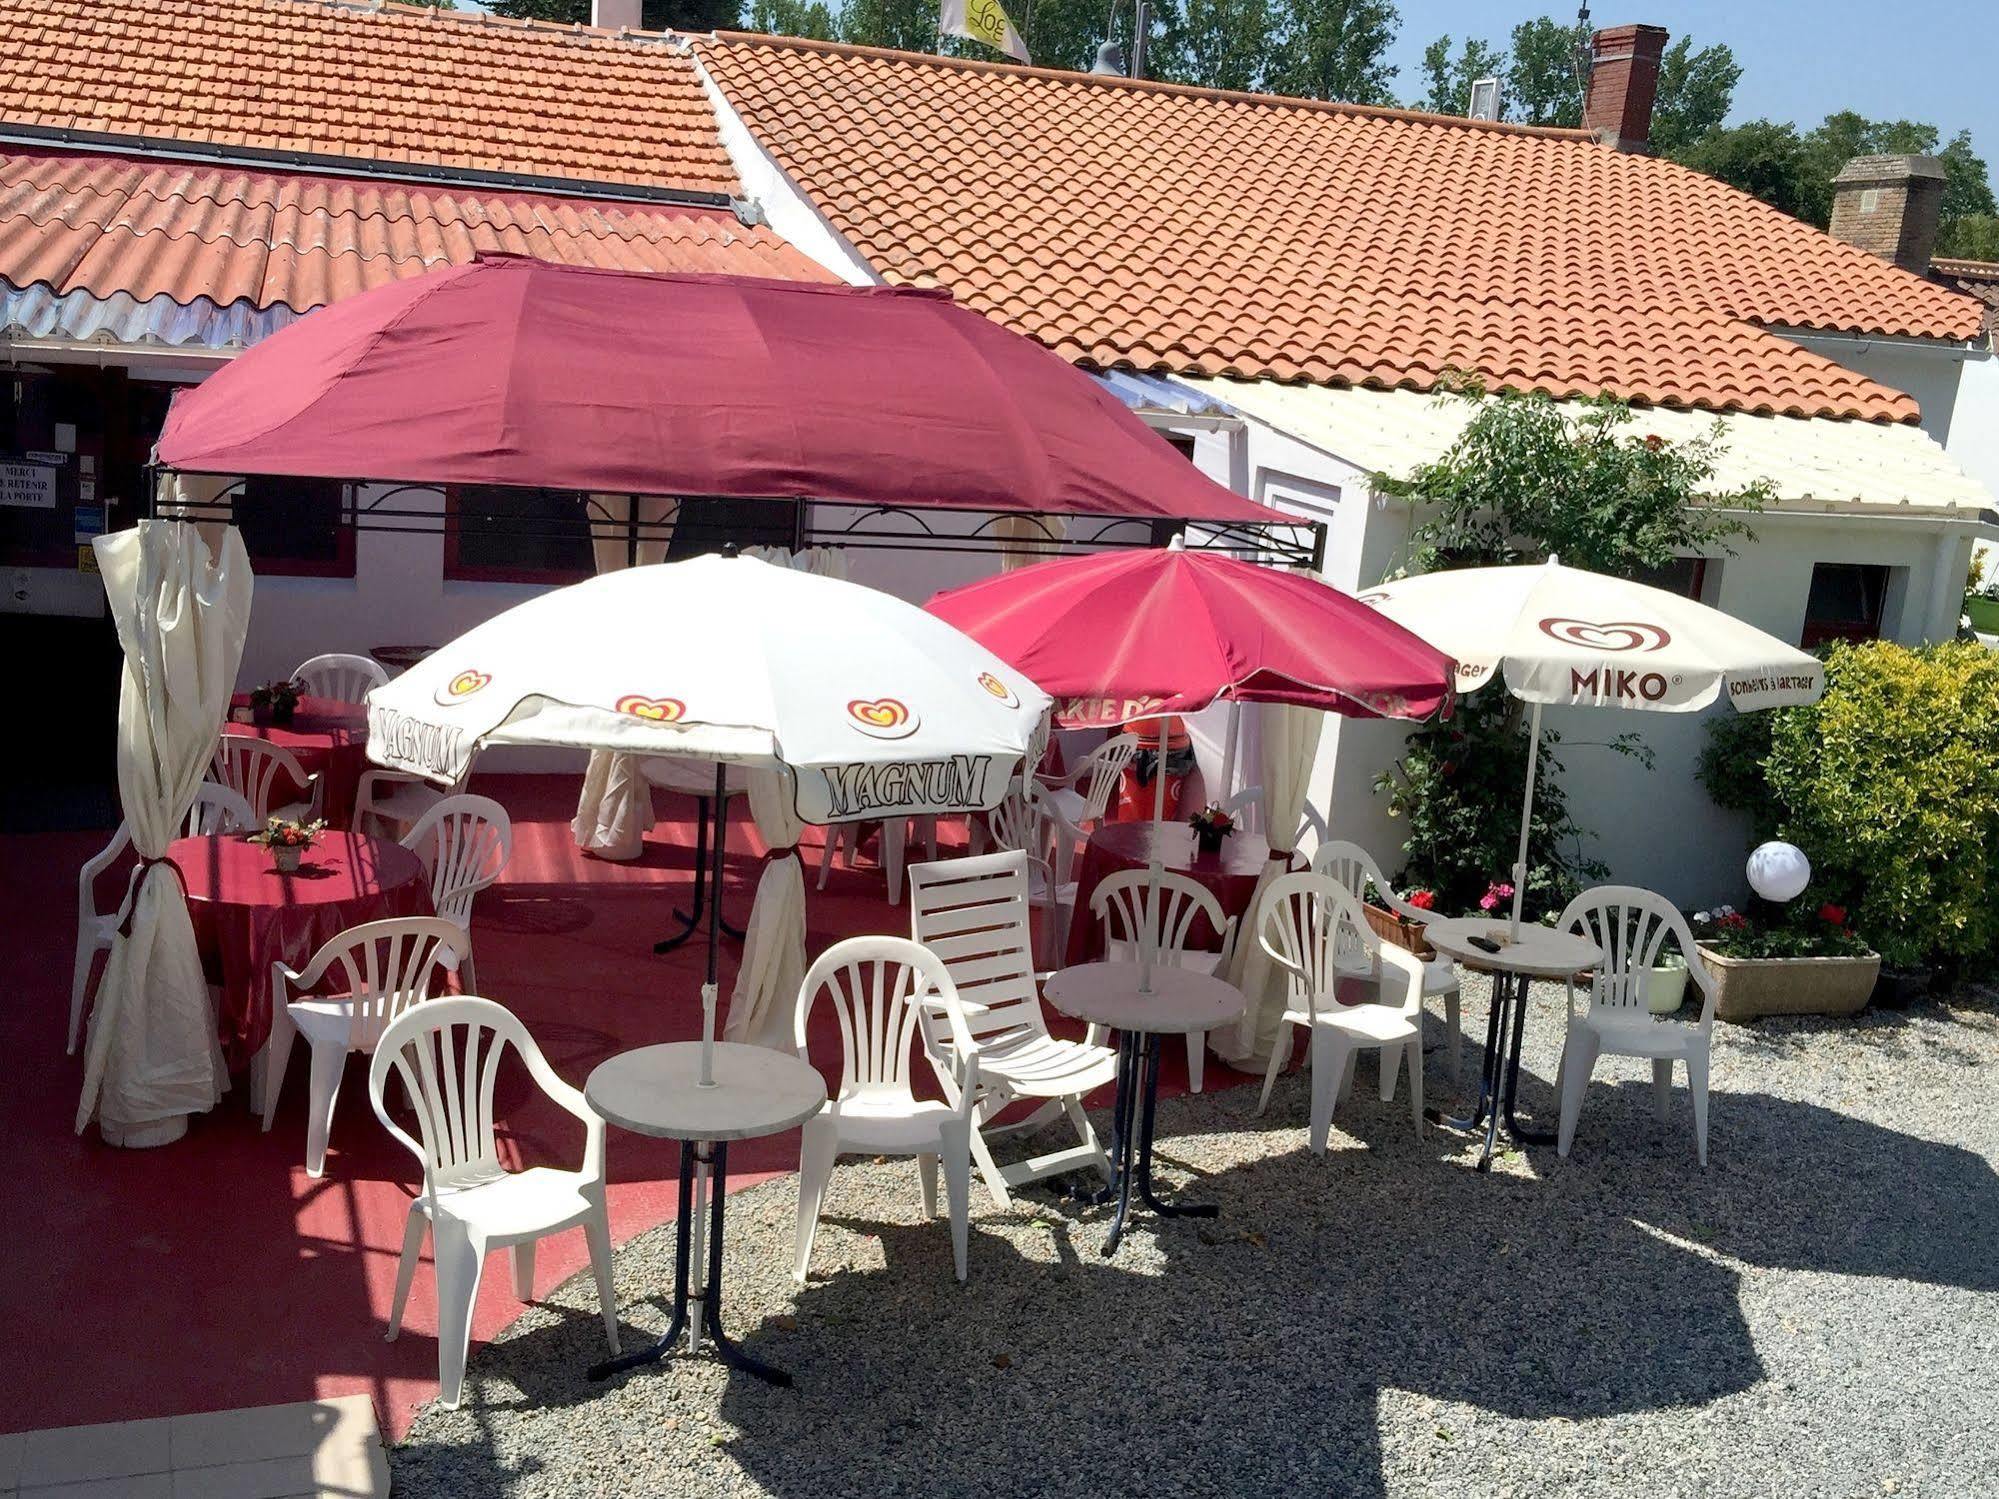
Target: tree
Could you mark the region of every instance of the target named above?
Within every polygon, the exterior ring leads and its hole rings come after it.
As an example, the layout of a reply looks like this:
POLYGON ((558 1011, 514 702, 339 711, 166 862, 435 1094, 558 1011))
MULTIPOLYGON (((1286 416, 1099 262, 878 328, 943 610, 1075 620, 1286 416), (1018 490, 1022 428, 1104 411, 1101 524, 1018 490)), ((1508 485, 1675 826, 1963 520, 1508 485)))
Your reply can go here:
POLYGON ((1270 0, 1184 0, 1184 7, 1176 4, 1162 5, 1163 34, 1148 72, 1164 80, 1246 92, 1264 86, 1276 44, 1275 21, 1270 0))
POLYGON ((1385 57, 1399 30, 1399 15, 1392 0, 1295 0, 1286 32, 1273 60, 1270 82, 1275 91, 1296 96, 1370 104, 1394 103, 1390 85, 1396 71, 1385 57))
POLYGON ((830 41, 838 36, 838 20, 823 0, 754 0, 746 24, 752 31, 830 41))
POLYGON ((1680 37, 1667 48, 1662 59, 1650 139, 1655 152, 1673 157, 1723 124, 1732 106, 1734 89, 1743 72, 1728 46, 1716 43, 1694 53, 1690 37, 1680 37))
MULTIPOLYGON (((741 0, 643 0, 641 24, 645 29, 702 32, 718 29, 731 29, 741 24, 741 0)), ((507 18, 540 20, 568 24, 589 24, 591 11, 590 0, 487 0, 486 10, 507 18)))
POLYGON ((1999 215, 1987 214, 1963 215, 1946 223, 1938 240, 1937 255, 1985 261, 1999 261, 1999 215))
POLYGON ((1815 165, 1806 144, 1792 125, 1761 119, 1730 128, 1712 130, 1677 155, 1680 163, 1719 179, 1795 217, 1823 225, 1829 213, 1830 182, 1815 165))
MULTIPOLYGON (((1425 50, 1423 64, 1426 92, 1413 105, 1434 113, 1463 114, 1469 112, 1471 85, 1481 78, 1505 76, 1507 58, 1483 40, 1468 37, 1454 57, 1451 51, 1453 39, 1448 34, 1438 38, 1425 50)), ((1502 118, 1506 114, 1505 101, 1502 97, 1502 118)))
POLYGON ((1511 59, 1505 78, 1507 117, 1532 125, 1576 127, 1582 119, 1582 85, 1577 62, 1589 42, 1585 28, 1544 16, 1515 25, 1511 34, 1511 59))
POLYGON ((852 44, 919 52, 934 52, 938 38, 938 8, 936 0, 847 0, 839 17, 839 39, 852 44))

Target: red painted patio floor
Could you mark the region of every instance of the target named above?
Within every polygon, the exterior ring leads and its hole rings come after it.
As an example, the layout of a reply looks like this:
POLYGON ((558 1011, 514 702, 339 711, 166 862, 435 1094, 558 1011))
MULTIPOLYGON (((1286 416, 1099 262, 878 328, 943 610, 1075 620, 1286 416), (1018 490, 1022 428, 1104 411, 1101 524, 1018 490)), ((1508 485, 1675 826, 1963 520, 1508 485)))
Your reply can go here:
MULTIPOLYGON (((0 1044, 11 1063, 0 1099, 0 1212, 11 1227, 0 1305, 13 1356, 0 1363, 0 1431, 186 1413, 366 1392, 392 1438, 436 1391, 435 1300, 426 1252, 398 1341, 382 1340, 408 1203, 420 1180, 416 1161, 381 1130, 367 1102, 364 1065, 351 1060, 336 1110, 325 1176, 314 1182, 304 1171, 305 1056, 299 1047, 270 1134, 249 1115, 243 1079, 179 1144, 153 1151, 118 1151, 72 1131, 82 1065, 62 1053, 74 929, 75 869, 105 841, 102 833, 9 836, 0 875, 9 939, 0 955, 0 1044)), ((615 865, 580 856, 568 836, 574 778, 504 776, 478 787, 504 801, 515 819, 514 857, 503 881, 483 896, 474 920, 482 986, 523 1018, 558 1072, 580 1086, 596 1063, 631 1046, 699 1035, 700 941, 660 958, 650 948, 691 890, 691 803, 660 795, 661 821, 639 862, 615 865)), ((620 1244, 672 1215, 676 1164, 673 1145, 611 1130, 608 1153, 612 1231, 620 1244)), ((807 842, 809 952, 849 935, 907 931, 906 910, 888 906, 878 870, 836 870, 825 893, 813 891, 818 845, 807 842)), ((515 1163, 574 1164, 582 1131, 510 1068, 498 1105, 515 1163)), ((473 1379, 479 1347, 521 1313, 504 1263, 489 1266, 474 1319, 473 1379)), ((744 1186, 796 1168, 796 1132, 737 1147, 731 1186, 744 1186)), ((733 831, 725 910, 740 923, 760 864, 753 830, 733 831)), ((586 1263, 580 1232, 551 1238, 539 1251, 535 1285, 544 1293, 586 1263)), ((838 1042, 814 1028, 813 1058, 836 1075, 838 1042)), ((1184 1057, 1168 1047, 1171 1091, 1184 1085, 1184 1057)), ((723 944, 725 999, 738 950, 723 944)), ((1211 1060, 1209 1087, 1239 1079, 1211 1060)))

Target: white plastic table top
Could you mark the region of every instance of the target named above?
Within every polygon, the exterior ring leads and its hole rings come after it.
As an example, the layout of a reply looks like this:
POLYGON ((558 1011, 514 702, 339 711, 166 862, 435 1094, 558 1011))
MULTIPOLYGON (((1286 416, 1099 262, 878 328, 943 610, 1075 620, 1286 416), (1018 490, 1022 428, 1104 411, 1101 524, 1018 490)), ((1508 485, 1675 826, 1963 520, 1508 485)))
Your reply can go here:
POLYGON ((1537 924, 1523 923, 1517 940, 1510 938, 1510 924, 1506 919, 1480 918, 1448 918, 1429 922, 1423 929, 1424 936, 1439 951, 1476 970, 1526 975, 1530 977, 1563 977, 1597 967, 1604 959, 1600 948, 1582 937, 1537 924), (1469 943, 1472 936, 1487 936, 1504 944, 1498 953, 1489 953, 1469 943))
POLYGON ((1142 970, 1138 962, 1108 961, 1082 964, 1059 970, 1046 980, 1043 991, 1049 1003, 1064 1015, 1123 1031, 1156 1034, 1183 1034, 1205 1031, 1240 1017, 1247 1005, 1242 991, 1212 975, 1166 965, 1153 966, 1151 993, 1140 993, 1142 970))
POLYGON ((592 1108, 610 1122, 636 1133, 668 1139, 726 1141, 776 1134, 814 1116, 827 1099, 825 1084, 816 1069, 790 1054, 746 1044, 717 1041, 714 1045, 714 1087, 699 1087, 701 1045, 697 1040, 659 1044, 625 1052, 599 1064, 586 1081, 585 1096, 592 1108))

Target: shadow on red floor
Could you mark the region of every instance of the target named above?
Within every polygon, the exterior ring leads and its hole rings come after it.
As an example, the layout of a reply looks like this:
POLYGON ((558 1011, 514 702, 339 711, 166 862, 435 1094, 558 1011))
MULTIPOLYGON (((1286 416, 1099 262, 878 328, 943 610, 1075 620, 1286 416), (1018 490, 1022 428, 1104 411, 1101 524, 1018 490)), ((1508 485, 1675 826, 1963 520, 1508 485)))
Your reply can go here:
MULTIPOLYGON (((380 1129, 367 1102, 364 1063, 350 1060, 334 1120, 326 1173, 316 1182, 304 1172, 305 1048, 298 1048, 270 1134, 249 1115, 245 1078, 175 1146, 124 1152, 72 1132, 82 1065, 62 1052, 73 947, 75 872, 104 834, 9 836, 0 874, 9 938, 0 957, 0 1045, 13 1062, 0 1104, 7 1168, 0 1176, 0 1211, 13 1226, 0 1306, 14 1356, 0 1364, 0 1431, 186 1413, 366 1391, 392 1438, 436 1391, 435 1305, 427 1253, 397 1342, 382 1337, 417 1162, 380 1129)), ((479 786, 506 803, 515 820, 514 858, 502 882, 483 895, 474 920, 481 987, 521 1015, 558 1072, 579 1086, 602 1059, 635 1046, 700 1034, 701 940, 658 958, 650 950, 691 891, 693 803, 660 794, 661 820, 639 862, 614 865, 579 855, 568 836, 574 778, 505 776, 479 786)), ((608 1149, 612 1230, 620 1244, 673 1214, 676 1147, 612 1129, 608 1149)), ((809 954, 851 934, 907 931, 906 909, 890 907, 873 864, 835 870, 826 892, 815 891, 818 846, 807 831, 809 954)), ((497 1106, 520 1162, 574 1163, 581 1129, 510 1067, 497 1106)), ((732 1151, 732 1188, 796 1169, 795 1131, 732 1151)), ((520 1313, 504 1263, 488 1266, 474 1321, 475 1351, 520 1313)), ((754 830, 732 828, 724 911, 741 923, 760 864, 754 830)), ((580 1232, 550 1238, 539 1251, 535 1286, 544 1293, 586 1263, 580 1232)), ((839 1043, 814 1025, 812 1056, 836 1080, 839 1043)), ((1184 1056, 1167 1047, 1168 1091, 1184 1087, 1184 1056)), ((722 955, 724 1001, 740 949, 725 939, 722 955)), ((1240 1080, 1211 1058, 1210 1088, 1240 1080)))

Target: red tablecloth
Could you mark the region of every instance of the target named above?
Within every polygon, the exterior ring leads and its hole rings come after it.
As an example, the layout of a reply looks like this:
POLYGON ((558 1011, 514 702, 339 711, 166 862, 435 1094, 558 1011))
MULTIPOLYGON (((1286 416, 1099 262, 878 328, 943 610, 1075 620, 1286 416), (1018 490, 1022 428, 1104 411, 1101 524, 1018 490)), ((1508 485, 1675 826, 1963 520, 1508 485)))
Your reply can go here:
MULTIPOLYGON (((1071 966, 1103 957, 1102 924, 1090 914, 1090 901, 1099 881, 1120 871, 1147 869, 1157 839, 1164 868, 1191 878, 1215 894, 1226 915, 1245 919, 1259 878, 1269 859, 1269 848, 1262 836, 1240 831, 1225 839, 1219 854, 1198 855, 1193 829, 1184 822, 1155 823, 1149 820, 1107 823, 1091 835, 1076 868, 1076 897, 1065 962, 1071 966)), ((1221 939, 1204 919, 1197 919, 1188 937, 1196 947, 1218 947, 1221 939)))
MULTIPOLYGON (((250 700, 246 693, 233 697, 231 720, 224 724, 222 733, 260 738, 291 751, 307 774, 319 774, 322 784, 321 814, 332 828, 351 827, 359 779, 366 769, 367 720, 365 707, 330 699, 301 697, 292 722, 284 727, 233 721, 241 709, 246 716, 250 700)), ((282 773, 273 794, 283 802, 282 773)))
POLYGON ((184 838, 171 845, 167 855, 181 870, 197 942, 210 981, 220 986, 219 1033, 230 1070, 243 1069, 266 1042, 271 1018, 271 967, 276 961, 301 968, 325 941, 356 924, 393 917, 433 914, 433 904, 421 862, 408 850, 387 840, 330 830, 310 849, 297 874, 277 873, 265 848, 234 835, 184 838))

